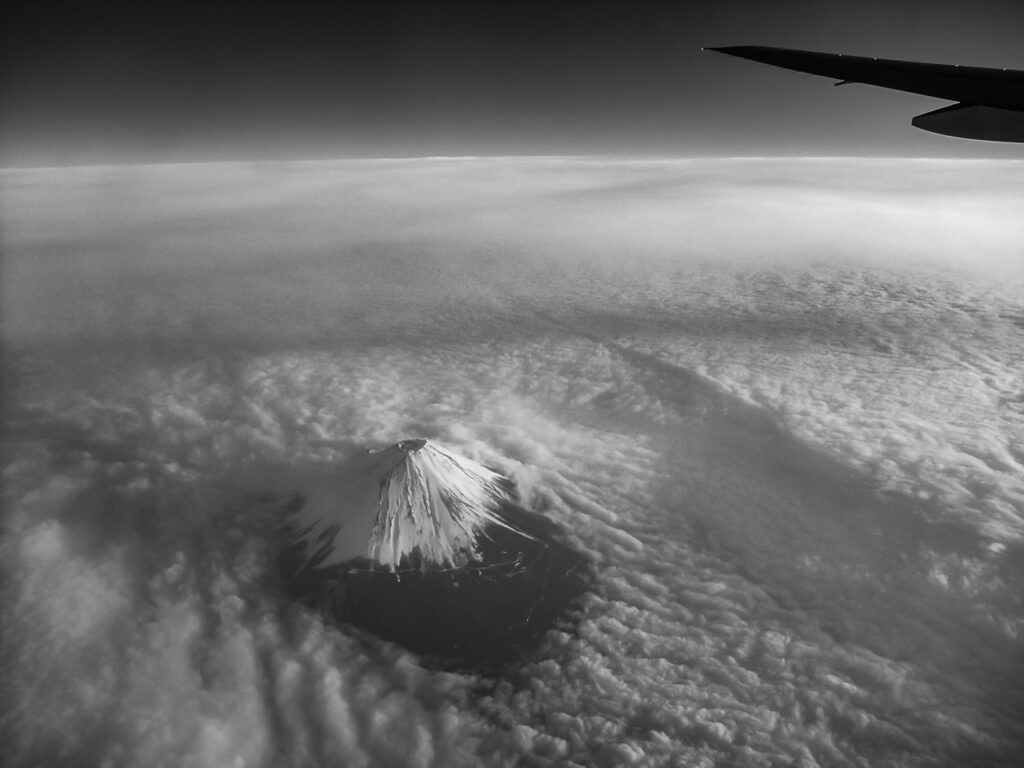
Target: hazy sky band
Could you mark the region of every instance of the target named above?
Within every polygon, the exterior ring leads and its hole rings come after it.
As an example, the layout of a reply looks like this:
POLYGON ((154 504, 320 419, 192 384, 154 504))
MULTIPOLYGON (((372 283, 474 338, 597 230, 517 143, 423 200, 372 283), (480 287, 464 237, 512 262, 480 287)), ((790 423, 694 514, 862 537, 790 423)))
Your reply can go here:
POLYGON ((859 4, 856 11, 841 3, 727 1, 677 4, 566 3, 339 4, 311 1, 285 3, 81 4, 41 3, 5 12, 2 67, 0 158, 5 166, 124 162, 487 154, 628 154, 685 155, 816 154, 1015 156, 1018 148, 933 137, 909 127, 911 116, 942 105, 935 100, 858 87, 832 91, 827 80, 804 77, 700 52, 703 45, 772 44, 871 55, 1024 69, 1019 40, 1024 27, 1024 8, 1010 2, 859 4))

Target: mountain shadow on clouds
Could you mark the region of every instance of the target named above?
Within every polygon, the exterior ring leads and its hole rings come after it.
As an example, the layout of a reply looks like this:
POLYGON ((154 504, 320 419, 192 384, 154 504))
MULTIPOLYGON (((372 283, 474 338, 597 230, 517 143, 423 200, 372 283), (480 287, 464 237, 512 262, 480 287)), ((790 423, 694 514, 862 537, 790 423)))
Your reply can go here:
POLYGON ((1019 638, 1004 628, 1024 616, 1017 586, 1024 584, 1020 545, 995 543, 967 521, 951 518, 938 502, 882 489, 869 477, 790 433, 771 413, 716 389, 694 372, 646 354, 615 345, 614 350, 628 360, 645 390, 682 417, 681 425, 656 429, 655 443, 665 462, 659 474, 665 481, 651 493, 668 526, 689 537, 694 547, 722 560, 762 588, 775 604, 775 620, 814 624, 837 643, 861 645, 888 659, 911 661, 942 681, 950 668, 965 671, 977 687, 978 705, 1011 732, 1021 732, 1006 712, 1019 709, 1024 701, 1018 682, 1024 675, 1019 638))

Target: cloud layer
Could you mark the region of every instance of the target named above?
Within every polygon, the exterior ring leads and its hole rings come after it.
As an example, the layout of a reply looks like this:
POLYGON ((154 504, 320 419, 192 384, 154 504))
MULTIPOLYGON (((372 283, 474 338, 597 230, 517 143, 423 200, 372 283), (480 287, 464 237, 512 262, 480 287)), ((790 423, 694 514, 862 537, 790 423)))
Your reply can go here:
POLYGON ((1012 763, 1024 744, 1019 711, 1024 484, 1023 321, 1024 167, 1014 163, 902 161, 615 161, 555 159, 465 160, 11 171, 3 173, 4 329, 11 383, 7 411, 3 557, 4 676, 15 688, 4 715, 5 740, 16 763, 90 761, 109 764, 380 765, 906 765, 1012 763), (411 655, 314 614, 284 598, 273 563, 282 493, 328 482, 332 465, 359 450, 417 434, 435 438, 514 477, 528 504, 560 522, 600 569, 577 626, 550 633, 537 656, 500 678, 428 671, 411 655))

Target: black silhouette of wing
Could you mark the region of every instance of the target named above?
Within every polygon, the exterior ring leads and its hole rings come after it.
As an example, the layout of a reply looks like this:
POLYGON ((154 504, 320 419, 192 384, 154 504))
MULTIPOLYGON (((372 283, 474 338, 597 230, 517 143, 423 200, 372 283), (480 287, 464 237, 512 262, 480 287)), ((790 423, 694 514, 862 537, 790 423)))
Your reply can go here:
POLYGON ((839 85, 859 83, 894 89, 957 102, 938 110, 917 116, 911 123, 919 128, 946 135, 986 140, 1024 142, 1024 71, 902 61, 761 46, 732 46, 706 49, 783 68, 837 79, 839 85))

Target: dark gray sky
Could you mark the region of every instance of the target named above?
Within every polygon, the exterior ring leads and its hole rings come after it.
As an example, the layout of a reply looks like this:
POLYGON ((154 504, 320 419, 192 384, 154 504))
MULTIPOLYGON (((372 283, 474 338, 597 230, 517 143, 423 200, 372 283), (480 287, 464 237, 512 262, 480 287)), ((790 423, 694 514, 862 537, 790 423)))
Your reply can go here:
POLYGON ((862 86, 832 88, 830 81, 702 52, 701 46, 766 44, 893 58, 1024 69, 1024 3, 988 1, 808 0, 641 3, 337 3, 302 0, 283 2, 93 2, 74 5, 37 0, 3 12, 0 158, 5 166, 133 162, 483 154, 802 155, 1021 156, 1021 147, 941 138, 910 127, 911 116, 944 105, 941 101, 862 86))

